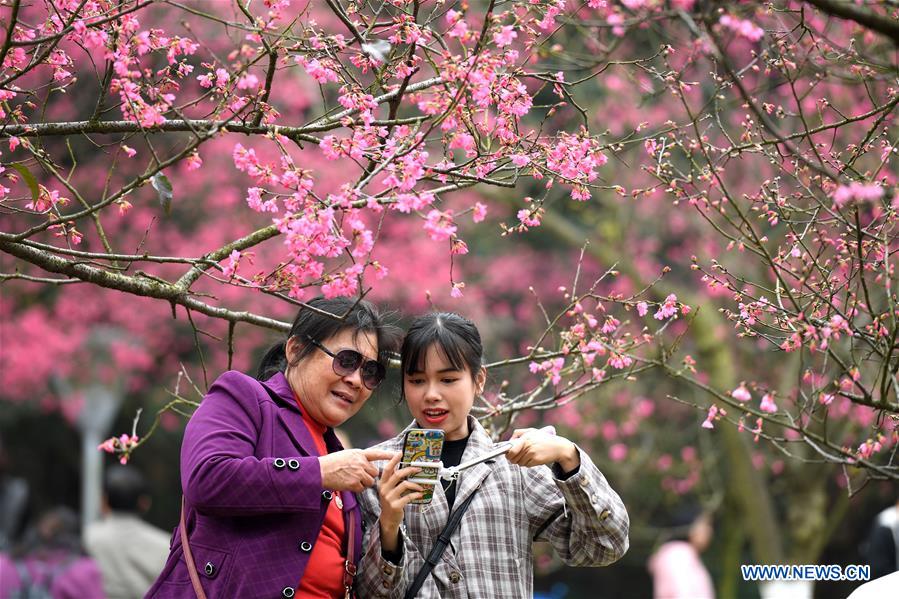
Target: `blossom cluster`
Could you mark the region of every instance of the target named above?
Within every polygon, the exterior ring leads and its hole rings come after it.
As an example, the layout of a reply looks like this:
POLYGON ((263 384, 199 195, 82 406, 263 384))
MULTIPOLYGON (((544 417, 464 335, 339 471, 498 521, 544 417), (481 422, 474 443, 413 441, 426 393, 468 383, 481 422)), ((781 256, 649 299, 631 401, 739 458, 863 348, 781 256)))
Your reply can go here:
POLYGON ((123 434, 117 437, 112 437, 106 440, 97 447, 98 450, 119 456, 119 460, 122 465, 127 464, 131 454, 140 441, 139 437, 136 435, 123 434))
MULTIPOLYGON (((563 397, 567 383, 590 385, 628 376, 650 360, 658 331, 689 332, 691 304, 724 316, 750 351, 771 350, 760 359, 720 389, 719 400, 744 408, 745 430, 760 437, 762 424, 805 414, 852 419, 854 438, 836 442, 858 454, 883 455, 874 444, 885 427, 843 406, 895 410, 895 389, 889 377, 897 332, 896 285, 897 215, 893 110, 899 90, 878 68, 882 39, 852 22, 825 26, 819 14, 766 13, 754 3, 735 3, 702 20, 689 12, 706 9, 692 0, 523 1, 483 5, 459 2, 438 9, 400 0, 378 7, 337 2, 297 12, 288 0, 215 4, 205 19, 183 7, 95 0, 39 0, 23 6, 0 63, 0 119, 18 131, 4 142, 0 202, 38 244, 51 245, 66 261, 83 251, 117 253, 107 242, 122 230, 141 232, 121 246, 144 251, 158 239, 156 203, 170 211, 173 180, 180 207, 196 208, 203 193, 194 183, 230 155, 246 207, 232 219, 243 226, 227 242, 208 234, 191 240, 191 255, 219 257, 188 262, 230 291, 249 286, 302 299, 310 288, 330 296, 367 294, 373 280, 388 275, 377 246, 395 223, 413 223, 423 243, 440 244, 449 262, 472 260, 481 238, 467 236, 465 214, 478 224, 487 218, 486 204, 453 193, 472 186, 494 186, 510 205, 490 214, 511 220, 500 230, 520 233, 569 216, 586 236, 612 238, 632 280, 572 304, 551 351, 532 350, 531 374, 563 397), (65 123, 110 159, 109 178, 86 176, 88 184, 63 172, 62 144, 36 143, 32 123, 74 113, 68 99, 91 77, 100 84, 81 121, 65 123), (262 222, 261 237, 278 237, 280 253, 251 272, 252 242, 230 245, 262 222), (679 269, 674 287, 645 295, 659 264, 691 256, 698 281, 679 269), (649 23, 672 35, 653 53, 643 52, 649 23), (813 373, 794 386, 780 384, 794 358, 813 373), (632 62, 612 54, 641 48, 632 62), (815 65, 816 79, 804 79, 807 65, 815 65)), ((471 292, 457 269, 445 282, 450 299, 471 292)), ((707 374, 687 355, 679 372, 705 385, 707 374)), ((94 257, 77 264, 119 272, 125 262, 94 257)), ((231 190, 215 189, 216 210, 229 213, 231 190)), ((139 271, 166 282, 175 266, 139 271)), ((702 423, 712 427, 722 414, 715 412, 702 423)), ((879 15, 891 9, 863 2, 879 15)))
MULTIPOLYGON (((485 182, 514 166, 516 175, 544 179, 548 191, 557 182, 570 187, 573 199, 586 202, 606 160, 603 141, 584 127, 576 134, 543 130, 539 123, 547 111, 534 115, 534 97, 548 84, 562 106, 568 94, 565 73, 559 70, 543 82, 538 47, 569 8, 563 1, 515 2, 489 14, 463 3, 450 9, 439 19, 425 19, 405 3, 389 3, 379 15, 358 7, 342 21, 358 23, 349 28, 331 23, 326 27, 310 14, 291 21, 288 1, 267 2, 265 7, 239 7, 248 20, 239 43, 228 51, 227 37, 208 44, 198 28, 192 37, 177 34, 150 10, 127 10, 109 0, 80 3, 67 0, 43 0, 28 8, 31 27, 17 23, 12 39, 23 44, 12 47, 2 62, 3 74, 37 76, 37 66, 49 66, 58 92, 73 84, 80 51, 109 61, 108 89, 123 119, 155 132, 190 115, 201 115, 209 122, 273 126, 265 143, 234 143, 234 166, 251 179, 245 196, 249 209, 269 215, 284 239, 284 266, 272 277, 256 276, 256 283, 300 297, 306 287, 319 287, 327 295, 356 293, 374 260, 371 254, 377 237, 372 227, 385 208, 419 218, 426 235, 436 242, 451 240, 453 253, 464 253, 468 246, 458 238, 455 211, 439 206, 444 194, 474 182, 485 182), (340 163, 346 177, 317 188, 308 170, 296 167, 298 155, 288 148, 297 140, 277 132, 278 112, 271 98, 271 86, 288 74, 320 87, 326 97, 335 98, 342 112, 311 119, 304 140, 315 139, 321 156, 340 163), (39 54, 44 37, 60 41, 52 53, 39 54), (367 38, 355 43, 360 23, 369 23, 367 38), (281 161, 262 160, 274 149, 281 161), (438 51, 434 42, 438 37, 448 44, 438 51), (267 74, 259 66, 269 61, 267 74)), ((15 86, 0 90, 0 108, 5 116, 10 105, 17 120, 24 123, 28 106, 15 86)), ((155 167, 162 157, 148 142, 146 152, 130 141, 119 149, 129 159, 147 157, 155 167)), ((50 212, 62 190, 48 190, 28 205, 36 212, 50 212)), ((521 231, 541 225, 540 206, 519 215, 521 231)), ((181 156, 190 172, 204 166, 197 147, 181 156)), ((73 223, 59 223, 54 231, 78 241, 82 235, 73 223)), ((114 201, 120 215, 127 218, 134 203, 123 196, 114 201)), ((226 279, 233 281, 240 256, 232 255, 224 267, 226 279)), ((222 6, 211 8, 209 23, 215 23, 222 6)), ((379 266, 373 275, 383 277, 388 269, 379 266)), ((478 209, 475 222, 483 220, 484 209, 478 209)), ((462 287, 451 281, 456 297, 462 287)))

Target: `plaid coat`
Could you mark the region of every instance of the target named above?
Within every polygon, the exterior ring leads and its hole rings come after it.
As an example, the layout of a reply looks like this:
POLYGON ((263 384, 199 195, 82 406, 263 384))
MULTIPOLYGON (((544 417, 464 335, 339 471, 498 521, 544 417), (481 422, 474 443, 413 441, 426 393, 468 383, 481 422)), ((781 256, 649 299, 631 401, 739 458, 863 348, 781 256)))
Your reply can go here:
MULTIPOLYGON (((181 453, 181 475, 184 494, 187 534, 202 586, 210 599, 233 597, 243 599, 292 597, 304 573, 322 525, 329 500, 323 493, 317 447, 305 424, 287 380, 280 372, 263 383, 233 370, 219 376, 186 426, 181 453)), ((175 529, 167 564, 146 597, 150 599, 196 599, 183 556, 179 528, 175 529)), ((344 519, 352 511, 356 528, 354 556, 361 556, 361 515, 353 493, 344 494, 344 519)), ((343 448, 330 428, 323 436, 329 453, 343 448)))
MULTIPOLYGON (((557 480, 549 466, 525 468, 512 464, 502 456, 461 472, 454 506, 459 506, 475 489, 479 490, 451 539, 451 543, 417 596, 429 598, 516 598, 533 596, 533 540, 548 541, 565 563, 575 566, 606 566, 621 557, 628 548, 629 519, 624 505, 586 453, 580 451, 581 464, 578 472, 566 480, 557 480)), ((365 523, 364 552, 355 586, 359 597, 402 597, 420 569, 449 516, 447 501, 441 486, 437 484, 431 504, 407 506, 401 531, 404 553, 398 565, 382 559, 378 523, 380 505, 376 487, 367 490, 359 497, 365 523)), ((473 459, 493 447, 493 442, 479 423, 468 417, 473 430, 461 462, 473 459)), ((377 447, 392 450, 401 450, 405 432, 377 447)))

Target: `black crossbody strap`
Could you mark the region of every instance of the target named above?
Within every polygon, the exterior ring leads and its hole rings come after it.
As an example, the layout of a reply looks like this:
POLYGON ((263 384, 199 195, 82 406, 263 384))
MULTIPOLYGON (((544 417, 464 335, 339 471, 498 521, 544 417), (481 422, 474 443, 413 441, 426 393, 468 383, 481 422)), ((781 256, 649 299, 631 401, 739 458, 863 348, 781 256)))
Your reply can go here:
POLYGON ((560 516, 564 513, 565 507, 559 507, 537 530, 534 535, 532 541, 536 542, 541 534, 560 516))
POLYGON ((433 546, 422 567, 417 574, 412 584, 407 590, 403 599, 413 599, 424 584, 430 574, 449 544, 451 536, 461 521, 462 517, 467 510, 480 487, 478 487, 466 499, 452 514, 444 528, 439 535, 433 546))

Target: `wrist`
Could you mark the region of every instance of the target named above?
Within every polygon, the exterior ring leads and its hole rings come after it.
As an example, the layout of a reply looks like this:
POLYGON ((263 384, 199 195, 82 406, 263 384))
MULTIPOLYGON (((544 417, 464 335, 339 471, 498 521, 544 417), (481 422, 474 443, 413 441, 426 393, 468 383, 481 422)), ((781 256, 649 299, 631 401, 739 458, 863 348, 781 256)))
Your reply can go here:
POLYGON ((395 524, 381 520, 380 523, 380 537, 382 549, 391 552, 396 551, 398 545, 399 535, 399 523, 395 524))
POLYGON ((330 471, 328 467, 328 461, 322 458, 326 457, 321 455, 318 459, 319 471, 322 483, 322 487, 325 489, 329 489, 333 487, 332 482, 330 475, 330 471))
POLYGON ((579 452, 576 445, 568 440, 561 456, 556 462, 564 472, 570 472, 577 469, 580 465, 580 459, 579 452))

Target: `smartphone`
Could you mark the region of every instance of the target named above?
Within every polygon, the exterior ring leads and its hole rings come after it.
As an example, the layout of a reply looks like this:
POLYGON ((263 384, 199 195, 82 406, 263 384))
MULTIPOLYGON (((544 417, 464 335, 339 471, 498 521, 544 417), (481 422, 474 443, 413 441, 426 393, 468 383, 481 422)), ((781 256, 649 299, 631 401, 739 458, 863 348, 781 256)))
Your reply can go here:
MULTIPOLYGON (((437 429, 410 429, 405 436, 402 461, 399 467, 405 467, 414 462, 433 462, 440 463, 445 434, 443 430, 437 429)), ((424 468, 419 472, 409 479, 410 480, 423 486, 424 490, 422 498, 411 501, 414 504, 425 504, 431 502, 435 486, 438 480, 439 463, 433 468, 424 468)))

